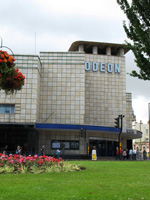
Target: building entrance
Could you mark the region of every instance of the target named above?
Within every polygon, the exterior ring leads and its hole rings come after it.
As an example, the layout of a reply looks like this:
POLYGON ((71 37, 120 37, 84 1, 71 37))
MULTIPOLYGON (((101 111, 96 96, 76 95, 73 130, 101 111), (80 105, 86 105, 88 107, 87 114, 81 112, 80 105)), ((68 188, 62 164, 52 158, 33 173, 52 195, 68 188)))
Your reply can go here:
POLYGON ((100 140, 90 140, 89 142, 89 146, 90 152, 89 150, 90 156, 94 145, 96 147, 97 155, 98 157, 102 156, 104 157, 111 156, 109 157, 113 156, 112 157, 116 155, 116 147, 118 146, 118 142, 114 141, 100 140))
POLYGON ((16 152, 17 146, 21 146, 22 148, 22 154, 31 155, 33 155, 35 152, 37 145, 38 137, 38 133, 34 127, 33 125, 17 125, 9 125, 1 124, 0 127, 0 152, 2 153, 4 148, 7 144, 8 148, 7 149, 7 154, 15 154, 16 152))

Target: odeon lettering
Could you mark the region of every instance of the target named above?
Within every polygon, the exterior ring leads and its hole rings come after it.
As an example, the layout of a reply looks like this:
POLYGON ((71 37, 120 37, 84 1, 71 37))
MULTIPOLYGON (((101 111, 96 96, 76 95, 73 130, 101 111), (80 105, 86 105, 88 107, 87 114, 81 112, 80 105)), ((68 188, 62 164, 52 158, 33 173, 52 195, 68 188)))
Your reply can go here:
POLYGON ((94 72, 100 71, 101 72, 106 73, 104 72, 112 73, 112 72, 120 74, 120 64, 116 64, 106 63, 100 62, 102 63, 93 62, 91 66, 90 63, 91 62, 85 62, 85 71, 89 71, 92 70, 94 72))

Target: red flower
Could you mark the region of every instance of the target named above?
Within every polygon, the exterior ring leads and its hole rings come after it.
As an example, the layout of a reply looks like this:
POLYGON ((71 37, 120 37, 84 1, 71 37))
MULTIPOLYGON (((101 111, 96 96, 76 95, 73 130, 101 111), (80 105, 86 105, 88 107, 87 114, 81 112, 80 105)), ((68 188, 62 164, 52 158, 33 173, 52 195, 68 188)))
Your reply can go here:
POLYGON ((37 164, 43 164, 43 161, 38 161, 37 164))
POLYGON ((20 155, 16 155, 15 153, 14 158, 20 158, 20 155))
POLYGON ((16 60, 11 56, 9 56, 8 58, 8 62, 12 63, 16 60))
POLYGON ((3 60, 4 58, 4 54, 2 54, 0 55, 3 60))

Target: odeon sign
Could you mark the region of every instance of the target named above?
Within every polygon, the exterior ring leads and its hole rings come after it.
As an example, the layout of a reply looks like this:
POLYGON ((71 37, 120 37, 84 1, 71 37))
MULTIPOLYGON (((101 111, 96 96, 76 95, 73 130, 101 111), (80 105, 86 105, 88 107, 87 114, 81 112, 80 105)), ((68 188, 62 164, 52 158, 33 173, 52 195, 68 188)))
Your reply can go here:
POLYGON ((100 62, 102 63, 93 62, 91 66, 90 63, 91 62, 85 62, 85 71, 88 71, 93 70, 91 71, 96 72, 98 71, 103 72, 107 71, 108 73, 112 73, 112 72, 120 74, 120 64, 116 64, 106 63, 100 62))

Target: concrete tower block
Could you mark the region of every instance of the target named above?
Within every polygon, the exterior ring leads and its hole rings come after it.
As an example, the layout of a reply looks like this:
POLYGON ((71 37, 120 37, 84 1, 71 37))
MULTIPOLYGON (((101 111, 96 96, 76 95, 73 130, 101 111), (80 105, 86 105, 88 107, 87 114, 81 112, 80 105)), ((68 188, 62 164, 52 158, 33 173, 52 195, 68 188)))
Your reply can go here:
POLYGON ((79 52, 84 52, 84 45, 80 45, 78 49, 79 52))
POLYGON ((110 56, 111 54, 111 47, 107 47, 106 50, 106 55, 110 56))
POLYGON ((94 52, 92 53, 96 55, 97 53, 98 55, 98 47, 97 46, 93 46, 92 51, 94 52))
POLYGON ((124 49, 122 47, 119 51, 119 55, 122 56, 124 56, 124 49))

